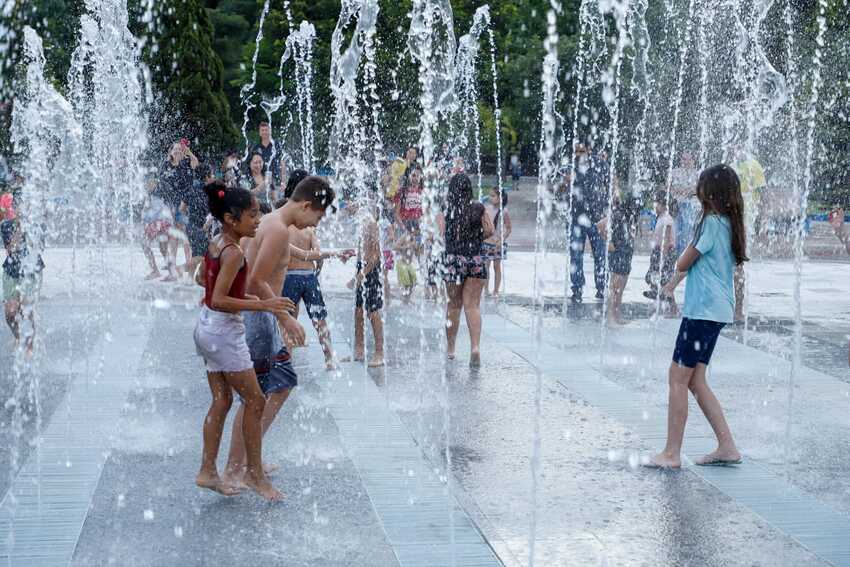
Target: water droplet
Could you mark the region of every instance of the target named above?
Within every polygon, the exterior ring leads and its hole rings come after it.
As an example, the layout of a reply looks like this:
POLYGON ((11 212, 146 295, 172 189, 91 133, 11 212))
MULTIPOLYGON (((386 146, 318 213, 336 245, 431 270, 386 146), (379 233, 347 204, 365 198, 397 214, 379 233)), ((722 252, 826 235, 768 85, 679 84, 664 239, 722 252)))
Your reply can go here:
POLYGON ((179 526, 179 525, 174 527, 174 533, 177 538, 182 538, 183 536, 183 530, 182 526, 179 526))
POLYGON ((152 521, 154 518, 154 514, 153 510, 149 509, 145 509, 143 515, 145 521, 152 521))

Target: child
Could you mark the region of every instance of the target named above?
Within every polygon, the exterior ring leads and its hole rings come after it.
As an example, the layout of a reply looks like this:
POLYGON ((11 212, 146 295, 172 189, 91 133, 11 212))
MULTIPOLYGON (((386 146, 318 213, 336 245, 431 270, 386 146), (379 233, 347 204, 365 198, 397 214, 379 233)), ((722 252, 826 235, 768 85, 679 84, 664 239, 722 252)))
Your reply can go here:
MULTIPOLYGON (((507 241, 512 229, 510 216, 507 209, 508 195, 504 190, 496 187, 491 189, 489 202, 485 207, 493 222, 495 233, 482 243, 482 254, 488 263, 492 262, 494 286, 492 295, 494 299, 498 299, 502 280, 502 261, 506 259, 507 241)), ((489 295, 489 282, 485 292, 489 295)))
POLYGON ((281 296, 291 299, 296 306, 295 317, 298 318, 298 306, 303 300, 309 316, 316 330, 325 356, 326 370, 335 370, 337 366, 332 346, 330 331, 326 320, 327 312, 318 277, 319 265, 324 259, 337 257, 345 262, 356 253, 353 249, 339 252, 321 252, 315 230, 311 227, 300 229, 290 224, 290 260, 281 296))
POLYGON ((405 304, 409 304, 415 287, 417 282, 416 271, 413 265, 413 261, 417 247, 413 236, 410 232, 402 231, 402 234, 395 240, 396 248, 395 252, 398 257, 395 263, 399 285, 402 289, 402 297, 405 304))
MULTIPOLYGON (((650 286, 649 290, 644 291, 643 296, 655 300, 658 296, 658 290, 669 282, 674 275, 677 256, 675 252, 676 235, 675 224, 672 214, 668 211, 667 202, 667 195, 663 190, 655 194, 655 204, 656 222, 653 234, 653 246, 650 261, 650 266, 645 277, 646 283, 650 286)), ((669 303, 671 313, 678 312, 673 296, 668 297, 661 294, 665 301, 669 303)), ((675 202, 671 201, 671 205, 675 202)))
POLYGON ((383 303, 381 273, 381 255, 379 243, 379 233, 375 207, 370 207, 367 218, 363 224, 357 264, 355 300, 355 341, 353 357, 353 361, 361 361, 365 360, 364 308, 371 324, 375 345, 375 351, 368 363, 368 367, 379 367, 384 365, 384 340, 382 314, 383 303))
POLYGON ((676 264, 677 274, 664 288, 665 293, 672 295, 677 284, 687 275, 683 316, 669 372, 669 396, 667 441, 664 451, 652 457, 646 466, 678 469, 681 465, 680 455, 688 411, 688 389, 692 392, 717 437, 718 446, 715 451, 697 459, 696 465, 727 465, 741 463, 741 455, 736 446, 719 402, 706 381, 706 371, 721 329, 725 325, 733 322, 735 298, 733 279, 735 269, 746 261, 746 233, 744 225, 744 206, 738 176, 730 166, 717 165, 703 171, 698 179, 697 192, 704 213, 697 227, 694 243, 688 246, 676 264))
POLYGON ((172 221, 170 209, 161 198, 153 194, 157 187, 157 180, 151 176, 146 182, 147 195, 142 213, 143 232, 142 247, 143 251, 152 271, 146 276, 144 280, 153 280, 161 277, 152 248, 151 244, 156 242, 165 260, 168 261, 168 242, 172 221))
POLYGON ((640 207, 637 199, 629 195, 621 196, 619 192, 615 192, 611 220, 612 227, 610 231, 606 228, 606 218, 599 222, 598 229, 608 241, 608 270, 610 274, 610 292, 607 316, 608 326, 618 326, 626 323, 622 317, 621 309, 623 293, 630 274, 634 249, 634 241, 640 207))
POLYGON ((33 304, 37 298, 41 287, 44 262, 39 254, 32 266, 28 266, 29 249, 25 237, 17 220, 3 220, 0 224, 0 231, 7 256, 3 264, 2 283, 5 319, 17 343, 20 344, 22 338, 21 323, 26 318, 30 327, 22 334, 27 356, 32 356, 35 338, 35 326, 33 304))
POLYGON ((205 361, 212 400, 203 428, 203 461, 195 484, 229 496, 237 493, 237 488, 219 478, 216 462, 225 420, 233 400, 231 390, 235 390, 243 400, 244 416, 241 422, 241 431, 247 454, 247 468, 244 483, 266 499, 277 502, 283 496, 268 480, 262 466, 261 453, 262 438, 261 421, 266 401, 257 379, 246 340, 246 331, 241 311, 266 311, 279 315, 295 308, 290 300, 278 296, 261 300, 245 294, 249 268, 239 242, 242 237, 252 238, 256 233, 260 218, 258 202, 247 190, 236 188, 229 189, 220 181, 205 186, 210 212, 222 225, 222 233, 211 242, 203 262, 203 275, 198 275, 205 288, 204 302, 194 334, 197 352, 205 361))

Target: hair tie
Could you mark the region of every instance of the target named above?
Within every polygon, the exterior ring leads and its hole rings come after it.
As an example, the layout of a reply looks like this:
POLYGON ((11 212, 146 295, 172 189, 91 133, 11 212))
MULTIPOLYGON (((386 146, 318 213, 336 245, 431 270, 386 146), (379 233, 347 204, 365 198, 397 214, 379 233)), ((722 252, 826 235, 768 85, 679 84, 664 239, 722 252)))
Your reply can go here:
POLYGON ((218 193, 219 198, 224 198, 225 196, 225 192, 224 190, 220 190, 218 193))

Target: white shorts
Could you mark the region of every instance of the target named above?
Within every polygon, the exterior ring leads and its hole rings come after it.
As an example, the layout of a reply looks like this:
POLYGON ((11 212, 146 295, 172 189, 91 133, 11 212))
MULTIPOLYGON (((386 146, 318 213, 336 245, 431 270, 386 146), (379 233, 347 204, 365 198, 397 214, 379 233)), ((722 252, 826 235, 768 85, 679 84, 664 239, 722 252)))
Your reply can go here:
POLYGON ((204 305, 201 310, 194 334, 194 339, 198 355, 204 358, 207 372, 236 372, 253 369, 253 365, 246 341, 246 331, 242 316, 238 313, 228 313, 213 310, 204 305))

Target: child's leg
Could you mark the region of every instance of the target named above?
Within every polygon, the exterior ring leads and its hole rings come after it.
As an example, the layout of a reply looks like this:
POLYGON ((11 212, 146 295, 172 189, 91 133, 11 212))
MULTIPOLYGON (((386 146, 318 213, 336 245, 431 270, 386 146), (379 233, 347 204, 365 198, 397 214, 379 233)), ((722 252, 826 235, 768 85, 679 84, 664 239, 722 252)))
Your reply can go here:
POLYGON ((740 458, 740 454, 736 446, 721 406, 706 380, 706 372, 707 368, 706 364, 698 363, 689 386, 690 390, 694 395, 700 407, 713 429, 718 441, 717 450, 703 458, 727 460, 736 460, 740 458))
POLYGON ((480 302, 482 290, 486 285, 486 280, 475 278, 469 278, 463 283, 462 294, 462 302, 470 337, 471 351, 471 363, 476 365, 480 363, 480 347, 481 323, 480 302))
POLYGON ((317 332, 319 341, 325 357, 326 367, 329 371, 337 367, 334 361, 334 354, 332 346, 332 342, 329 328, 325 319, 317 319, 312 322, 317 332))
POLYGON ((196 484, 201 487, 210 489, 226 495, 236 494, 236 489, 222 481, 218 474, 216 462, 218 454, 225 420, 232 403, 232 396, 231 389, 222 373, 208 373, 208 380, 212 396, 212 402, 205 419, 203 427, 203 447, 201 468, 196 478, 196 484))
MULTIPOLYGON (((243 434, 244 424, 244 404, 240 404, 234 419, 231 435, 231 444, 227 464, 225 468, 224 479, 230 484, 238 486, 243 483, 244 474, 246 470, 246 448, 243 434)), ((261 432, 264 436, 273 422, 291 392, 291 388, 282 391, 273 393, 266 399, 261 421, 261 432)), ((276 470, 276 466, 263 463, 263 472, 268 473, 276 470)))
POLYGON ((364 322, 364 311, 362 307, 355 307, 355 320, 354 324, 355 328, 355 340, 353 356, 353 361, 363 361, 365 355, 364 322))
POLYGON ((493 262, 494 286, 493 295, 497 296, 500 294, 502 278, 502 261, 496 258, 493 262))
POLYGON ((370 367, 384 366, 384 335, 382 315, 380 309, 372 312, 368 314, 372 329, 375 345, 375 351, 369 362, 370 367))
POLYGON ((736 266, 734 273, 735 310, 734 317, 735 321, 744 321, 744 306, 746 282, 746 275, 743 266, 736 266))
POLYGON ((269 500, 279 500, 283 495, 276 489, 269 482, 263 469, 261 456, 262 452, 262 424, 266 401, 263 395, 253 369, 241 372, 225 374, 228 382, 242 398, 242 437, 245 446, 246 460, 246 475, 244 480, 245 484, 269 500))
POLYGON ((688 397, 689 385, 696 369, 681 366, 672 361, 669 369, 668 426, 667 441, 663 452, 652 457, 652 462, 660 466, 672 468, 677 468, 681 466, 681 449, 685 427, 688 415, 688 397))
POLYGON ((154 255, 150 245, 150 241, 146 240, 142 240, 142 247, 145 257, 149 264, 151 271, 145 279, 152 279, 157 278, 161 275, 157 266, 154 255))
POLYGON ((6 321, 16 341, 20 340, 20 328, 21 308, 20 297, 13 297, 6 300, 4 306, 4 312, 6 321))
POLYGON ((607 318, 609 322, 618 324, 622 322, 621 306, 624 289, 628 275, 613 273, 612 271, 610 283, 610 294, 607 318))
POLYGON ((178 275, 176 262, 178 243, 177 239, 171 234, 168 241, 168 256, 167 260, 168 264, 168 275, 165 279, 165 281, 176 281, 178 275))
POLYGON ((447 338, 447 354, 450 359, 454 358, 456 340, 459 328, 460 312, 463 307, 463 287, 454 283, 448 283, 446 286, 448 295, 447 310, 447 324, 446 328, 447 338))

